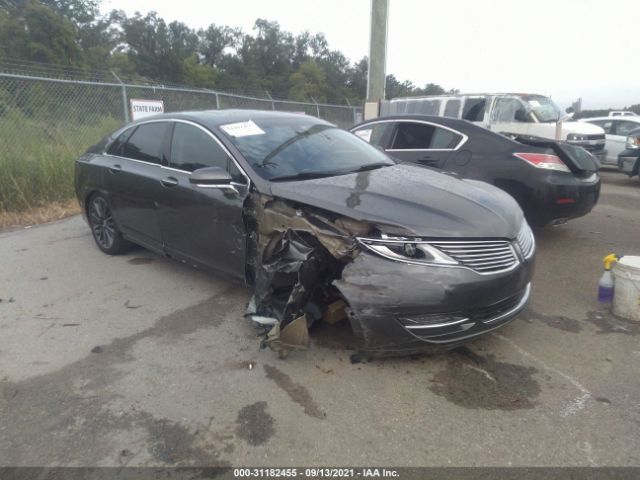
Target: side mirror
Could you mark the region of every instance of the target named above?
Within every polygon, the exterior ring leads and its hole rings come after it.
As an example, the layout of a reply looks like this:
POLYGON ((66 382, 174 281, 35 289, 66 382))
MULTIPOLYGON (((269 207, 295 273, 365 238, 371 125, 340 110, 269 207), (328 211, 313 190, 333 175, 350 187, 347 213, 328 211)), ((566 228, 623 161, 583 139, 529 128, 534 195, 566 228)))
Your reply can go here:
POLYGON ((526 113, 524 109, 517 109, 515 112, 515 114, 514 119, 519 122, 526 122, 528 121, 526 113))
POLYGON ((194 185, 203 187, 230 186, 232 179, 231 175, 225 169, 218 167, 207 167, 196 170, 192 172, 189 178, 190 183, 194 185))

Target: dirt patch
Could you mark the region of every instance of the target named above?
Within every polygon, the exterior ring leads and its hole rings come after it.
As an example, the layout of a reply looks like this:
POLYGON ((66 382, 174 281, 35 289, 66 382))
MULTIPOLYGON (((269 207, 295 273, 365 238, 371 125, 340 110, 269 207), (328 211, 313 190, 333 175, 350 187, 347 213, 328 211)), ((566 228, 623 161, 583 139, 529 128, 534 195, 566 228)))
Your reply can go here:
POLYGON ((185 427, 165 419, 148 421, 147 429, 148 433, 149 451, 156 459, 168 464, 181 464, 190 463, 200 465, 202 461, 206 461, 205 465, 213 462, 218 463, 216 459, 200 449, 194 447, 196 436, 188 431, 185 427))
POLYGON ((151 257, 136 257, 132 258, 127 261, 129 264, 136 265, 143 265, 152 263, 156 260, 155 259, 151 257))
POLYGON ((634 336, 640 334, 640 323, 638 323, 620 318, 608 312, 600 311, 592 311, 587 313, 586 321, 587 321, 595 325, 599 330, 595 333, 602 334, 611 334, 616 333, 634 336))
POLYGON ((562 316, 558 316, 542 314, 529 309, 523 315, 525 319, 540 321, 551 327, 559 329, 563 331, 574 333, 579 333, 582 329, 580 321, 570 318, 562 316))
POLYGON ((0 230, 7 229, 7 230, 26 226, 33 225, 55 221, 74 215, 78 214, 82 211, 76 199, 71 199, 63 202, 53 202, 45 206, 36 207, 26 210, 17 212, 0 210, 0 230))
POLYGON ((304 412, 310 416, 319 419, 326 419, 326 414, 315 402, 307 389, 303 386, 295 382, 286 374, 275 367, 268 365, 263 365, 267 378, 272 380, 283 390, 287 393, 291 400, 303 407, 304 412))
POLYGON ((242 408, 239 412, 236 421, 237 426, 236 431, 237 435, 251 445, 262 445, 268 441, 274 433, 274 419, 267 411, 267 402, 261 401, 242 408))
POLYGON ((538 372, 536 368, 495 361, 494 355, 481 356, 476 354, 466 347, 459 347, 448 355, 446 367, 434 376, 430 390, 434 393, 447 399, 453 403, 462 407, 472 409, 505 410, 528 409, 535 407, 534 399, 540 394, 540 386, 532 376, 538 372))

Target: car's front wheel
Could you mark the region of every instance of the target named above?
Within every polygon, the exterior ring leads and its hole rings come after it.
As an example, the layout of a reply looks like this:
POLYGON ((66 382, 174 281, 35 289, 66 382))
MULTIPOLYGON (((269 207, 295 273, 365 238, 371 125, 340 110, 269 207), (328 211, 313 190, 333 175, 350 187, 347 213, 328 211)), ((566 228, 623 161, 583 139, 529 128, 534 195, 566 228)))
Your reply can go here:
POLYGON ((94 240, 99 248, 105 253, 110 255, 114 255, 122 253, 129 249, 130 244, 123 237, 116 224, 110 207, 106 198, 103 194, 95 193, 91 198, 88 204, 87 211, 87 216, 94 240))

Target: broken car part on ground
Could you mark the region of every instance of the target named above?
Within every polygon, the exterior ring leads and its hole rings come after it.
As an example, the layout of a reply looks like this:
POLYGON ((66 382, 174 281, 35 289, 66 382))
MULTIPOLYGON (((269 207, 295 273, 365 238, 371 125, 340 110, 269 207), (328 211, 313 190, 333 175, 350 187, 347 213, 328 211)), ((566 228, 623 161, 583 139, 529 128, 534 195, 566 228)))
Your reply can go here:
POLYGON ((525 306, 529 297, 535 247, 533 235, 516 202, 501 190, 478 181, 464 180, 414 165, 397 164, 386 155, 355 136, 310 116, 262 111, 232 110, 165 114, 130 124, 91 148, 76 164, 76 188, 99 248, 110 255, 124 250, 128 240, 195 266, 221 271, 253 284, 255 292, 246 313, 265 335, 263 343, 284 355, 307 344, 309 326, 323 318, 332 322, 346 316, 361 343, 356 348, 376 356, 446 349, 510 322, 525 306))

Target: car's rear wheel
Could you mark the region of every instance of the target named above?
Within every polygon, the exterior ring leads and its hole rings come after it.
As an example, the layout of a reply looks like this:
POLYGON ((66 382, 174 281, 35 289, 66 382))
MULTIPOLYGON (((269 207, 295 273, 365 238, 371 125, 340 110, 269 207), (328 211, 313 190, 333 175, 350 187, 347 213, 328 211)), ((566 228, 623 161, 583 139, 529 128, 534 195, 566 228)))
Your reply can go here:
POLYGON ((114 255, 122 253, 128 249, 130 245, 123 237, 115 222, 112 212, 106 197, 102 194, 96 193, 91 198, 88 204, 87 211, 87 216, 94 240, 99 248, 105 253, 110 255, 114 255))

